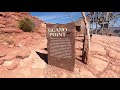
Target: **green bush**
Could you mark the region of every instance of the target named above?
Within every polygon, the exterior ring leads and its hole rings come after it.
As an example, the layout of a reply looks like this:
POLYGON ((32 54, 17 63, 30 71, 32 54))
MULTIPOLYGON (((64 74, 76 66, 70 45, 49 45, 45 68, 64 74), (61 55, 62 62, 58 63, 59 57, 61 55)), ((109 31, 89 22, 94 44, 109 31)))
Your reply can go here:
POLYGON ((34 22, 30 19, 26 17, 25 18, 20 20, 19 24, 19 28, 23 30, 25 32, 32 32, 35 26, 34 22))

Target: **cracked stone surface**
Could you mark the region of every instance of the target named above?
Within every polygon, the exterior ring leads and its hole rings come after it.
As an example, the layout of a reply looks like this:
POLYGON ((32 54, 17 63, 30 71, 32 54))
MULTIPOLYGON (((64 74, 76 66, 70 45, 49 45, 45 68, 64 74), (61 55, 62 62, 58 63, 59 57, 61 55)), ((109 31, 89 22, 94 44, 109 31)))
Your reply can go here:
MULTIPOLYGON (((53 66, 47 64, 36 52, 36 51, 42 53, 47 54, 47 51, 43 49, 46 48, 47 48, 47 42, 46 38, 37 33, 26 33, 18 34, 18 33, 14 36, 16 36, 16 46, 19 46, 19 44, 26 47, 27 48, 29 48, 30 52, 30 53, 29 57, 24 58, 20 58, 20 62, 18 62, 18 66, 15 68, 11 70, 6 69, 6 67, 11 65, 14 61, 16 57, 10 55, 16 55, 16 51, 13 49, 11 48, 15 48, 15 46, 9 47, 7 46, 9 45, 5 45, 0 42, 0 50, 3 52, 0 52, 0 77, 3 78, 46 78, 120 78, 120 37, 110 36, 93 35, 92 39, 91 40, 91 48, 90 59, 90 63, 87 65, 80 61, 81 58, 77 59, 75 59, 75 64, 74 71, 72 72, 53 66), (2 59, 6 56, 7 59, 3 63, 2 59), (5 52, 13 52, 10 54, 5 52), (10 49, 5 49, 5 48, 9 48, 10 49), (11 49, 11 51, 7 51, 11 49)), ((82 43, 79 41, 81 40, 82 42, 82 38, 81 37, 77 37, 75 48, 75 50, 76 58, 78 58, 82 53, 81 54, 82 43)), ((25 50, 19 49, 23 51, 25 50)))
POLYGON ((102 60, 103 59, 95 58, 91 58, 90 63, 90 65, 98 71, 102 71, 107 67, 108 63, 107 62, 102 60))
POLYGON ((80 73, 80 77, 83 78, 95 78, 97 77, 93 75, 92 72, 91 72, 88 70, 84 68, 81 68, 80 73))

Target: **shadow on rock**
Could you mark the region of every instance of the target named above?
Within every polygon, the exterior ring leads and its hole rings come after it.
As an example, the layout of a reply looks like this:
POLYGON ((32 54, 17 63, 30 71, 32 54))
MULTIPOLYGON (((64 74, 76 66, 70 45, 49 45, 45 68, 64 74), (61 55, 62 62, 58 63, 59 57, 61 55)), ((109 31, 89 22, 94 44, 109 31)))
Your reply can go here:
POLYGON ((44 50, 48 51, 47 48, 44 48, 44 50))
POLYGON ((41 58, 48 64, 48 54, 46 54, 35 51, 39 56, 41 58))

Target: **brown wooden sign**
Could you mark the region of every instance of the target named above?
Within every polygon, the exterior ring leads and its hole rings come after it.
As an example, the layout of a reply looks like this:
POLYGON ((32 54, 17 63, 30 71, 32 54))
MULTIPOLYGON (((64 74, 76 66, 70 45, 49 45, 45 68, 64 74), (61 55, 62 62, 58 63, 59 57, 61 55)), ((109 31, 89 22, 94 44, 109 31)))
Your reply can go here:
POLYGON ((75 25, 74 23, 69 23, 67 24, 47 24, 47 37, 48 43, 47 41, 48 55, 48 64, 64 69, 72 71, 74 70, 75 58, 75 39, 74 35, 75 25))

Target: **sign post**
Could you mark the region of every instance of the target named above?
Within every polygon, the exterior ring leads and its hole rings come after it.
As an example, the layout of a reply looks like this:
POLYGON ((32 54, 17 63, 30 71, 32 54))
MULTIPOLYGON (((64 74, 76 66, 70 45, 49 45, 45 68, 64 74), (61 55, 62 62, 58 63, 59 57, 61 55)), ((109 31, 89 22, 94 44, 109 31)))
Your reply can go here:
POLYGON ((75 25, 74 23, 70 23, 66 24, 48 24, 46 25, 47 27, 46 26, 47 30, 47 37, 48 43, 47 41, 48 55, 48 64, 64 69, 71 71, 75 70, 74 69, 75 59, 75 39, 74 35, 75 25))

